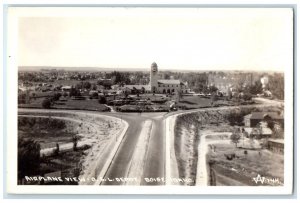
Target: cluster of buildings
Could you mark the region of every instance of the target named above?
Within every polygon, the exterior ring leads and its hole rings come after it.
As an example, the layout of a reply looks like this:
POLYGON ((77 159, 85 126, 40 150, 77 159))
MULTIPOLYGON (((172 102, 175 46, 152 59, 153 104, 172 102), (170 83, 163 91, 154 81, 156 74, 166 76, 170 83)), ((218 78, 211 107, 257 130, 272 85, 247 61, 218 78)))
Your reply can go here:
MULTIPOLYGON (((178 92, 184 93, 186 94, 190 92, 187 82, 183 82, 179 80, 169 79, 171 80, 163 80, 159 78, 158 67, 155 62, 151 64, 150 75, 150 81, 148 85, 135 84, 133 85, 115 85, 111 84, 109 88, 102 85, 97 85, 94 91, 102 92, 104 91, 112 94, 129 93, 127 94, 145 93, 168 94, 174 94, 178 92)), ((42 71, 44 76, 58 80, 62 79, 66 80, 75 79, 81 80, 83 76, 84 77, 93 78, 96 76, 86 73, 73 73, 58 71, 51 69, 46 69, 42 71)), ((53 85, 45 83, 26 85, 22 84, 19 86, 19 90, 23 91, 27 90, 38 91, 54 91, 56 87, 64 92, 68 92, 73 87, 69 85, 65 86, 59 85, 53 85)), ((104 80, 109 80, 108 78, 104 80)))
POLYGON ((275 152, 282 153, 283 155, 284 149, 284 136, 283 132, 284 126, 284 117, 283 112, 252 112, 252 113, 245 116, 244 117, 244 125, 243 130, 246 135, 246 137, 250 137, 259 139, 262 138, 268 138, 267 141, 267 148, 275 152))
POLYGON ((133 93, 138 90, 138 91, 146 93, 168 94, 174 94, 178 92, 182 93, 186 93, 186 94, 190 92, 187 82, 183 82, 179 80, 169 79, 163 79, 165 80, 159 79, 158 68, 157 64, 154 61, 151 65, 150 74, 150 83, 147 85, 125 85, 118 88, 121 90, 129 93, 133 93))
POLYGON ((269 78, 266 76, 261 76, 257 74, 249 73, 250 74, 230 73, 226 74, 222 73, 224 74, 208 74, 208 78, 207 85, 208 87, 213 86, 215 86, 222 95, 226 96, 230 93, 233 96, 239 96, 239 89, 244 89, 245 87, 253 85, 256 81, 260 81, 260 82, 262 86, 262 92, 256 96, 260 96, 271 97, 272 93, 267 88, 269 82, 269 78))

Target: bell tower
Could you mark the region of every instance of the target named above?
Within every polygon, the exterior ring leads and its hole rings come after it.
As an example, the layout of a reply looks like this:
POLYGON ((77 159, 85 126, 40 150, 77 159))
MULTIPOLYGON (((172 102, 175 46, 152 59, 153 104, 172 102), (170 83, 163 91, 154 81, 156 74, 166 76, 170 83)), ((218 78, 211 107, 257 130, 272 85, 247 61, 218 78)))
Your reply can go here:
POLYGON ((156 63, 154 61, 151 65, 150 76, 150 81, 151 91, 152 93, 156 93, 158 90, 158 68, 156 63))

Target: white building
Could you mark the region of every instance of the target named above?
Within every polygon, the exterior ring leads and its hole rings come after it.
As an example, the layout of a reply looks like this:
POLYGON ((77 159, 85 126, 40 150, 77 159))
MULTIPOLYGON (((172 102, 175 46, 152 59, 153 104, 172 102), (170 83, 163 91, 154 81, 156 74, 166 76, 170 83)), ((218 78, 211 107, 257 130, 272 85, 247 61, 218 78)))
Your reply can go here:
POLYGON ((158 77, 158 67, 156 63, 155 62, 151 64, 150 77, 150 86, 151 92, 156 93, 160 93, 165 94, 170 93, 174 93, 178 91, 182 92, 183 93, 188 93, 188 88, 187 83, 184 83, 179 80, 173 80, 175 79, 169 80, 160 80, 158 77))

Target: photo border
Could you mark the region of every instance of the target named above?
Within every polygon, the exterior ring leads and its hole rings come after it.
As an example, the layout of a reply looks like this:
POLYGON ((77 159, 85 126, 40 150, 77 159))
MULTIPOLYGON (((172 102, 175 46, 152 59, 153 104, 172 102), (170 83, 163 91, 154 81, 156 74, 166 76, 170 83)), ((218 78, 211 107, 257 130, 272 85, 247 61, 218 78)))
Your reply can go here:
MULTIPOLYGON (((294 28, 294 50, 293 81, 294 79, 293 88, 293 110, 296 111, 297 107, 296 108, 297 101, 295 89, 297 83, 296 76, 297 70, 296 68, 297 62, 296 63, 297 48, 296 44, 297 40, 297 8, 295 4, 277 5, 264 4, 260 5, 221 5, 190 5, 192 4, 184 5, 154 5, 152 4, 148 5, 142 4, 126 5, 120 4, 106 5, 86 5, 82 4, 70 5, 44 5, 37 4, 35 5, 26 6, 22 5, 4 5, 4 23, 5 31, 7 31, 7 14, 8 8, 15 7, 130 7, 128 8, 135 7, 133 8, 139 7, 143 8, 147 7, 154 8, 221 8, 286 8, 292 8, 294 12, 294 20, 293 24, 294 28)), ((7 52, 4 50, 7 50, 7 33, 3 31, 4 35, 4 49, 3 74, 4 78, 3 83, 4 107, 3 111, 4 121, 4 138, 3 146, 4 154, 3 174, 4 182, 4 197, 9 198, 19 198, 22 196, 28 198, 43 198, 48 195, 51 199, 54 195, 50 194, 34 194, 30 195, 12 194, 7 194, 7 179, 5 171, 6 171, 7 155, 7 146, 9 146, 4 143, 7 143, 7 120, 6 120, 8 111, 7 106, 7 99, 10 97, 7 97, 7 79, 8 74, 7 71, 7 52)), ((297 120, 297 116, 294 112, 293 116, 293 131, 294 135, 293 142, 294 178, 293 187, 293 191, 291 195, 278 195, 254 194, 250 195, 241 194, 243 195, 235 194, 228 195, 220 194, 169 194, 170 197, 179 196, 187 196, 185 195, 200 196, 196 198, 201 198, 214 197, 218 196, 217 199, 222 198, 228 199, 231 195, 235 198, 247 197, 253 199, 264 197, 276 197, 276 199, 284 199, 288 197, 290 198, 294 197, 297 186, 297 149, 296 145, 297 141, 297 131, 295 123, 297 120)), ((168 193, 164 194, 136 194, 134 195, 141 196, 146 196, 150 195, 152 198, 157 195, 161 197, 161 195, 168 195, 168 193)), ((79 196, 79 194, 59 194, 55 194, 55 196, 69 196, 73 198, 74 196, 79 196)), ((106 195, 104 194, 85 194, 91 197, 96 197, 106 195)), ((110 195, 116 196, 131 195, 129 194, 119 194, 115 193, 110 195)), ((116 187, 120 189, 120 186, 116 186, 116 187)), ((143 186, 136 186, 139 187, 145 187, 143 186)))

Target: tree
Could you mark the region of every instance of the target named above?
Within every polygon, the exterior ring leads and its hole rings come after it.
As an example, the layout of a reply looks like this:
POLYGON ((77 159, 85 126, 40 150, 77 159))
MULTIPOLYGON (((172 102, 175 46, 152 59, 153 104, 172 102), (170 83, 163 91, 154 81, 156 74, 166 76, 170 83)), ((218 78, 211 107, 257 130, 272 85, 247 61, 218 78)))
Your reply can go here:
POLYGON ((99 99, 99 103, 102 104, 106 104, 107 101, 105 96, 101 96, 99 99))
POLYGON ((57 156, 58 155, 60 151, 59 145, 60 144, 56 143, 55 155, 57 156))
POLYGON ((61 96, 62 96, 61 93, 55 93, 53 96, 53 100, 56 101, 58 101, 61 96))
POLYGON ((47 98, 43 100, 42 103, 42 107, 46 109, 50 109, 51 107, 51 101, 47 98))
POLYGON ((213 106, 214 102, 217 101, 217 95, 214 91, 211 96, 211 106, 213 106))
POLYGON ((111 89, 112 84, 111 80, 98 80, 97 83, 97 85, 101 85, 104 86, 105 89, 111 89))
POLYGON ((26 94, 19 94, 18 97, 18 103, 21 104, 25 104, 26 102, 26 94))
POLYGON ((36 92, 35 94, 33 91, 32 96, 34 99, 35 101, 36 99, 36 92))
POLYGON ((211 86, 210 89, 211 92, 214 93, 218 91, 218 88, 214 86, 211 86))
POLYGON ((80 96, 81 95, 79 90, 76 88, 72 87, 70 90, 70 94, 68 95, 73 96, 80 96))
POLYGON ((97 85, 95 84, 92 85, 92 90, 97 90, 97 85))
POLYGON ((83 84, 83 88, 88 89, 90 89, 92 85, 91 84, 90 82, 84 82, 83 84))
POLYGON ((242 97, 245 101, 253 100, 252 99, 252 95, 249 93, 244 93, 242 97))
POLYGON ((22 179, 25 175, 27 176, 34 175, 38 175, 39 171, 40 159, 40 150, 41 148, 39 143, 31 139, 29 139, 19 138, 18 143, 18 179, 22 179))
POLYGON ((98 94, 99 93, 95 92, 91 95, 91 98, 95 98, 98 99, 98 94))
POLYGON ((75 137, 74 135, 72 139, 73 145, 73 150, 76 151, 77 151, 77 146, 79 139, 79 137, 75 135, 75 137))
POLYGON ((177 97, 179 103, 180 101, 183 97, 183 95, 180 89, 178 90, 177 90, 176 94, 177 92, 177 97))
POLYGON ((262 93, 262 85, 260 81, 259 80, 255 82, 253 86, 252 84, 249 88, 249 92, 252 94, 256 95, 262 93))
POLYGON ((269 81, 268 86, 270 91, 273 95, 275 97, 279 99, 284 99, 284 75, 280 73, 275 73, 275 74, 269 77, 269 81))
POLYGON ((231 135, 230 138, 232 143, 235 144, 236 148, 237 146, 237 145, 240 141, 241 137, 240 133, 238 131, 234 131, 231 135))

